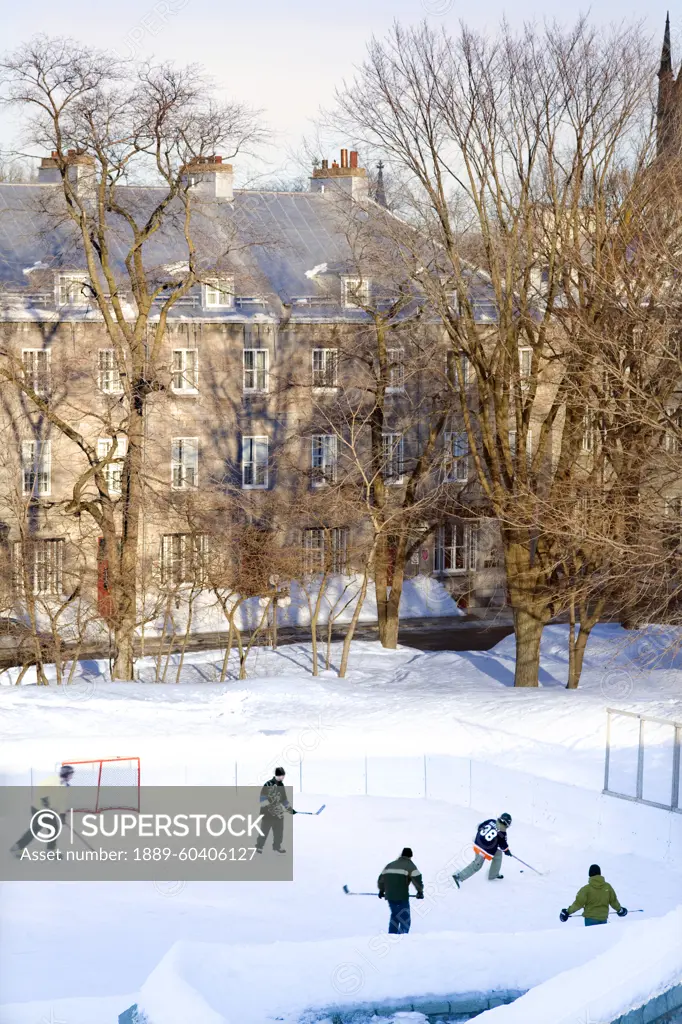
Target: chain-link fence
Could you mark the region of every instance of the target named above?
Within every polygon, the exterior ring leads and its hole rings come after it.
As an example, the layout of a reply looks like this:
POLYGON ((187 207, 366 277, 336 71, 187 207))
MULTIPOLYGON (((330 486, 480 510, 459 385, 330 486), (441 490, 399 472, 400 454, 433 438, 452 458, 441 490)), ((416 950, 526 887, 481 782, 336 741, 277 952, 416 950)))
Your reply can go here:
POLYGON ((682 813, 682 787, 680 783, 680 749, 682 738, 682 724, 673 720, 656 718, 623 710, 607 709, 607 730, 605 762, 604 792, 610 795, 682 813))

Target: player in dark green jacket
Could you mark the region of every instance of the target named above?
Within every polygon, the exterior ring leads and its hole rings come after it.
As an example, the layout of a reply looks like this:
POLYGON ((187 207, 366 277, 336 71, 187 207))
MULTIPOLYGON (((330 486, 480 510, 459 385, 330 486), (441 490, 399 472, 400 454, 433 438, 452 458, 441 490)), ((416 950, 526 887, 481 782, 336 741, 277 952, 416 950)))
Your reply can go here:
POLYGON ((411 921, 409 902, 409 891, 410 883, 414 884, 417 894, 417 899, 424 899, 424 893, 421 873, 412 860, 413 853, 410 848, 404 848, 400 857, 386 865, 378 879, 379 898, 387 898, 390 908, 389 934, 405 934, 409 932, 411 921))
POLYGON ((598 865, 594 864, 589 867, 588 875, 589 879, 588 884, 581 888, 571 906, 561 911, 560 920, 564 922, 579 909, 583 909, 583 915, 586 926, 601 924, 607 923, 610 907, 617 912, 619 917, 627 916, 627 909, 621 906, 614 890, 610 884, 606 882, 598 865))

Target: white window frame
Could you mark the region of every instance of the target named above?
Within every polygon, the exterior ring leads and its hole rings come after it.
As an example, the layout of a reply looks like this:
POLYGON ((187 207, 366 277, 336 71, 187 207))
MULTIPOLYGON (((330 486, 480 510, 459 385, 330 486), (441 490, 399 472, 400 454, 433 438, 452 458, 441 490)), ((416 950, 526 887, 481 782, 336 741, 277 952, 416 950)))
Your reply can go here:
POLYGON ((582 424, 583 428, 581 440, 581 449, 583 452, 590 453, 594 450, 596 431, 596 418, 593 409, 587 408, 584 413, 582 424))
POLYGON ((343 282, 343 304, 344 308, 361 309, 363 305, 365 306, 369 305, 371 289, 371 283, 369 279, 355 276, 344 276, 342 280, 343 282))
POLYGON ((32 594, 36 596, 60 596, 63 592, 63 572, 64 538, 36 538, 30 540, 25 548, 20 541, 14 543, 14 575, 17 591, 24 592, 25 577, 28 577, 32 594), (26 572, 23 561, 25 554, 31 561, 26 572))
POLYGON ((405 391, 405 374, 404 351, 403 347, 387 348, 388 367, 388 377, 386 391, 388 393, 397 393, 405 391))
POLYGON ((338 348, 322 348, 313 348, 311 355, 312 382, 313 392, 335 392, 338 387, 338 348))
POLYGON ((308 575, 314 575, 322 573, 326 570, 336 574, 345 574, 348 566, 349 529, 345 527, 326 528, 322 527, 303 528, 304 569, 308 575), (327 561, 329 553, 329 565, 327 561))
POLYGON ((58 307, 82 307, 90 305, 92 301, 92 290, 89 275, 75 272, 61 273, 56 275, 55 290, 55 302, 58 307), (90 293, 85 294, 87 288, 90 293))
POLYGON ((522 346, 518 348, 519 371, 519 376, 522 387, 528 387, 531 382, 533 350, 530 346, 522 346))
POLYGON ((51 494, 51 440, 42 440, 30 439, 21 441, 22 496, 34 498, 46 497, 51 494))
POLYGON ((446 483, 466 483, 469 479, 469 461, 470 451, 467 430, 458 431, 447 431, 444 436, 445 452, 445 474, 444 479, 446 483))
POLYGON ((209 548, 209 534, 175 533, 173 534, 163 534, 161 538, 161 580, 163 585, 174 587, 201 584, 205 583, 209 548))
MULTIPOLYGON (((530 467, 533 456, 533 440, 532 429, 528 429, 526 437, 526 450, 527 462, 530 467)), ((516 440, 517 430, 510 430, 508 438, 510 453, 514 460, 516 456, 516 440)))
POLYGON ((22 348, 22 364, 25 379, 35 393, 44 397, 50 393, 51 379, 51 351, 47 349, 22 348))
POLYGON ((475 570, 476 566, 478 542, 476 523, 458 521, 460 522, 450 522, 439 527, 436 538, 434 565, 436 573, 449 576, 462 575, 475 570))
POLYGON ((680 448, 680 440, 682 432, 682 410, 679 409, 668 412, 668 418, 673 421, 676 425, 671 428, 670 425, 666 425, 663 440, 663 446, 665 451, 669 454, 676 455, 680 448))
POLYGON ((384 432, 382 436, 382 471, 384 483, 388 486, 400 486, 404 481, 404 435, 397 432, 384 432))
POLYGON ((195 437, 180 437, 171 439, 171 486, 173 490, 186 490, 195 489, 198 485, 199 453, 199 439, 195 437))
POLYGON ((203 286, 203 306, 206 308, 232 308, 234 305, 234 280, 233 276, 218 276, 216 277, 207 279, 203 286))
MULTIPOLYGON (((110 497, 120 497, 122 490, 124 462, 127 452, 127 437, 118 435, 116 439, 116 452, 113 458, 103 468, 103 473, 110 497)), ((113 445, 113 437, 99 437, 97 444, 97 453, 100 461, 105 460, 113 445)))
POLYGON ((242 440, 242 455, 241 459, 242 477, 242 490, 267 490, 269 483, 269 437, 265 435, 243 435, 242 440), (264 452, 265 458, 261 458, 264 452))
POLYGON ((172 349, 171 380, 171 389, 174 394, 186 395, 190 394, 194 395, 198 394, 199 371, 199 355, 197 347, 191 348, 176 348, 172 349))
POLYGON ((317 434, 311 436, 311 470, 313 487, 323 487, 336 482, 338 471, 338 447, 336 435, 329 435, 317 434))
POLYGON ((115 349, 112 348, 98 349, 98 387, 100 391, 106 394, 119 394, 124 391, 120 373, 118 368, 115 349), (102 365, 105 363, 110 365, 102 365))
POLYGON ((269 350, 265 348, 244 348, 243 353, 243 393, 248 394, 264 394, 269 392, 269 350), (251 361, 251 366, 247 365, 251 361))
POLYGON ((459 381, 457 371, 454 366, 461 360, 461 368, 463 376, 463 386, 466 387, 471 383, 471 365, 469 359, 463 352, 459 352, 449 349, 446 354, 446 374, 447 378, 451 384, 458 385, 459 381))

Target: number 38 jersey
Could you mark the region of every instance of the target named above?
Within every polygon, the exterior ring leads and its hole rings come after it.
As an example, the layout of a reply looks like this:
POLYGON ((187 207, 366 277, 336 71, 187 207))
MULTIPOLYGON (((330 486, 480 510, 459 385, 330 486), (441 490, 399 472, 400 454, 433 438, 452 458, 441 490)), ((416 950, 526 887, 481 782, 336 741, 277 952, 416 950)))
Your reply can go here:
POLYGON ((505 851, 508 848, 506 831, 498 829, 497 820, 493 818, 485 821, 479 825, 474 842, 474 845, 490 855, 494 855, 498 849, 505 851))

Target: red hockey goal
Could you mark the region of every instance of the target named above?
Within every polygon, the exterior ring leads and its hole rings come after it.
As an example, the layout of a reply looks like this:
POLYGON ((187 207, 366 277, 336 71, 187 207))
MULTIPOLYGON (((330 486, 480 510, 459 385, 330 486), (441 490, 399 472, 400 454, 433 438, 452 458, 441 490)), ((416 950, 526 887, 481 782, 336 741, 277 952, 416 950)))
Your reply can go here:
POLYGON ((112 758, 81 760, 64 760, 60 766, 69 765, 73 767, 74 773, 70 782, 71 786, 79 787, 79 797, 83 797, 84 806, 73 809, 84 812, 99 812, 107 810, 122 810, 140 811, 140 757, 116 757, 112 758))

